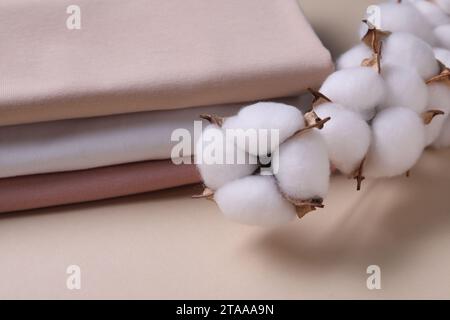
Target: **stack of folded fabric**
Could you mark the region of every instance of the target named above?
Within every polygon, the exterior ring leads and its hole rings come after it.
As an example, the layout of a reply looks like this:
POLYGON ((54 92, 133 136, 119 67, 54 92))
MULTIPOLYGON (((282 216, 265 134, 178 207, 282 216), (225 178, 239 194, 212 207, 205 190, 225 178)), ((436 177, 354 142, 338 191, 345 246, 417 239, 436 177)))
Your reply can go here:
MULTIPOLYGON (((319 86, 333 68, 329 53, 322 45, 305 19, 295 0, 129 0, 78 0, 77 4, 81 10, 81 29, 70 30, 66 27, 67 9, 73 1, 51 0, 40 2, 29 0, 2 0, 0 7, 0 213, 95 200, 151 191, 199 182, 199 178, 194 165, 174 165, 170 159, 172 147, 171 134, 175 129, 184 128, 192 132, 194 122, 202 112, 225 116, 233 114, 242 106, 251 102, 298 95, 308 87, 319 86)), ((188 152, 180 157, 192 157, 188 152)))

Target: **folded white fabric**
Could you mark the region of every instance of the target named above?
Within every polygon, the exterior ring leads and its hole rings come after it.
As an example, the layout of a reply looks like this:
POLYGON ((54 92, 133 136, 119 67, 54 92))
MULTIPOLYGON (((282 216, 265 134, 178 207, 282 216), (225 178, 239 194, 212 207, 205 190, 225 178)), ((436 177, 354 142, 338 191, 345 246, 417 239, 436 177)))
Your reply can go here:
MULTIPOLYGON (((80 119, 65 120, 10 126, 0 128, 0 178, 45 173, 80 170, 141 161, 171 159, 172 148, 179 142, 171 140, 172 132, 177 129, 187 129, 192 137, 191 149, 176 155, 180 157, 188 157, 193 155, 194 145, 194 120, 200 120, 200 114, 212 114, 222 116, 228 116, 236 114, 242 107, 253 102, 230 104, 172 110, 154 111, 80 119)), ((297 106, 302 102, 305 96, 301 97, 283 98, 273 100, 297 106)))
MULTIPOLYGON (((200 120, 199 115, 203 113, 217 114, 223 116, 232 115, 238 111, 242 104, 231 104, 164 111, 156 111, 83 119, 76 119, 20 125, 5 127, 0 127, 0 178, 24 175, 77 170, 148 160, 157 160, 170 158, 172 148, 177 142, 171 142, 171 135, 174 130, 180 128, 186 128, 193 137, 194 120, 200 120)), ((192 154, 183 154, 184 157, 192 154)))

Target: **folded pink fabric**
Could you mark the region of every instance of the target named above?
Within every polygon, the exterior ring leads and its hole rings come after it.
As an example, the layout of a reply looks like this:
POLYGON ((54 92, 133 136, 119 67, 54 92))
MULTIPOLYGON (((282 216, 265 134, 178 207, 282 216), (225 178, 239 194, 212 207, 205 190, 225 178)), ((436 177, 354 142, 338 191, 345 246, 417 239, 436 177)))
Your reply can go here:
POLYGON ((44 1, 26 0, 1 0, 0 6, 0 126, 60 119, 87 117, 161 109, 168 109, 257 100, 298 94, 309 86, 319 85, 332 69, 330 54, 323 46, 304 17, 295 0, 76 0, 48 0, 44 1), (81 30, 68 30, 65 22, 70 16, 65 10, 75 3, 81 10, 81 30))
POLYGON ((200 182, 200 178, 194 165, 175 165, 169 160, 136 163, 78 171, 26 176, 4 179, 0 179, 0 213, 9 212, 76 203, 117 197, 153 191, 200 182))

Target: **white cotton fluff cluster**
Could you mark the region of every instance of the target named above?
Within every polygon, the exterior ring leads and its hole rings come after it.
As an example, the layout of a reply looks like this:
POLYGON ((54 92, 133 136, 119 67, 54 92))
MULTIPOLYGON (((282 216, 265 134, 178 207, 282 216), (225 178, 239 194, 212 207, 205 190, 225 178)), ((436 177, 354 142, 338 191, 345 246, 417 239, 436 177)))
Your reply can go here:
POLYGON ((330 174, 330 166, 326 144, 320 133, 315 129, 292 138, 281 145, 279 150, 274 156, 273 162, 276 169, 275 175, 279 183, 280 189, 288 196, 300 200, 316 199, 325 197, 328 191, 330 174))
POLYGON ((382 57, 382 68, 388 65, 394 65, 403 66, 409 68, 414 68, 424 80, 428 79, 439 73, 439 65, 435 58, 433 50, 431 46, 422 40, 411 34, 403 32, 396 32, 389 36, 384 42, 382 57))
POLYGON ((450 24, 445 24, 447 25, 442 25, 434 29, 434 33, 437 40, 438 45, 447 48, 445 49, 450 49, 450 24))
POLYGON ((440 7, 435 4, 431 2, 426 0, 420 1, 414 1, 413 4, 418 10, 425 18, 428 22, 430 24, 435 27, 442 25, 449 24, 450 22, 450 18, 440 7))
POLYGON ((278 148, 279 144, 285 141, 286 139, 305 126, 302 112, 295 107, 280 103, 270 102, 261 102, 249 106, 242 109, 236 116, 226 119, 223 125, 223 129, 230 129, 234 130, 238 137, 237 141, 237 145, 240 149, 257 156, 264 156, 271 153, 278 148), (270 130, 277 130, 279 137, 279 141, 272 141, 269 139, 262 141, 266 135, 262 132, 267 132, 269 138, 270 134, 270 130), (257 143, 248 143, 246 138, 251 131, 262 134, 257 135, 257 143))
POLYGON ((445 122, 439 137, 434 141, 433 146, 433 147, 438 148, 445 148, 450 147, 450 120, 448 117, 447 120, 445 122))
POLYGON ((376 71, 371 68, 365 67, 358 67, 340 70, 330 75, 325 81, 319 91, 329 98, 332 102, 337 103, 345 107, 362 115, 367 121, 372 117, 376 107, 382 103, 385 97, 385 85, 383 79, 376 71))
POLYGON ((450 0, 432 0, 433 4, 434 3, 442 10, 447 14, 450 15, 450 0))
POLYGON ((367 157, 364 169, 364 175, 369 178, 376 178, 391 177, 403 174, 412 168, 419 158, 424 148, 425 131, 425 127, 422 120, 418 114, 407 108, 397 107, 391 107, 378 113, 372 124, 372 142, 367 157))
POLYGON ((428 85, 429 98, 428 105, 428 109, 437 109, 445 112, 445 114, 436 116, 430 124, 425 127, 426 136, 426 140, 425 142, 426 146, 431 144, 438 138, 447 119, 449 115, 450 111, 450 88, 446 84, 442 83, 432 83, 428 85))
POLYGON ((448 68, 450 68, 450 50, 445 49, 441 48, 434 48, 434 52, 436 59, 440 61, 442 63, 448 68))
POLYGON ((253 156, 247 154, 235 146, 234 140, 230 139, 222 129, 215 125, 208 125, 204 130, 196 145, 196 163, 205 185, 212 190, 216 190, 231 181, 244 177, 253 173, 257 168, 257 159, 253 156), (236 159, 244 159, 243 164, 237 164, 236 159))
MULTIPOLYGON (((432 45, 434 45, 436 41, 432 27, 421 13, 411 4, 404 1, 400 3, 389 2, 377 4, 377 8, 379 17, 378 21, 372 21, 376 23, 376 27, 384 31, 395 32, 406 32, 414 35, 432 45)), ((367 25, 362 24, 360 30, 361 38, 367 30, 367 25)), ((369 16, 366 16, 367 19, 371 20, 369 16)))
POLYGON ((332 120, 328 122, 324 128, 320 132, 326 143, 331 163, 341 172, 348 175, 352 173, 357 169, 367 153, 371 139, 371 131, 369 125, 356 113, 346 109, 338 104, 330 103, 324 103, 314 109, 317 115, 322 118, 330 117, 332 120))
POLYGON ((323 199, 327 193, 330 173, 330 167, 326 145, 321 135, 314 129, 306 128, 305 119, 302 114, 297 108, 283 104, 263 102, 245 107, 235 116, 224 120, 222 127, 214 124, 206 127, 196 145, 196 162, 206 187, 214 191, 214 199, 225 216, 233 220, 246 224, 264 226, 275 226, 287 223, 297 216, 296 206, 300 205, 302 201, 309 202, 315 200, 323 199), (257 130, 266 129, 280 130, 280 142, 272 150, 272 175, 265 175, 256 173, 259 166, 258 161, 259 153, 245 145, 240 145, 238 131, 247 129, 257 130), (216 159, 217 151, 226 155, 233 154, 233 160, 240 156, 251 161, 244 164, 219 164, 209 161, 216 159), (197 163, 201 156, 204 163, 197 163))
POLYGON ((249 176, 244 178, 234 181, 220 188, 214 195, 214 199, 222 212, 227 218, 240 223, 259 226, 276 226, 288 223, 296 218, 296 211, 294 206, 285 199, 283 197, 278 190, 275 179, 271 176, 249 176))
POLYGON ((347 69, 348 68, 357 67, 361 66, 362 61, 366 59, 371 58, 372 54, 371 50, 368 46, 362 43, 355 46, 344 53, 338 58, 336 64, 337 70, 347 69))
POLYGON ((418 113, 423 112, 427 106, 428 100, 428 88, 423 80, 414 69, 402 66, 388 65, 382 69, 382 76, 386 85, 386 93, 384 101, 379 105, 380 109, 383 109, 394 106, 401 106, 409 108, 418 113))

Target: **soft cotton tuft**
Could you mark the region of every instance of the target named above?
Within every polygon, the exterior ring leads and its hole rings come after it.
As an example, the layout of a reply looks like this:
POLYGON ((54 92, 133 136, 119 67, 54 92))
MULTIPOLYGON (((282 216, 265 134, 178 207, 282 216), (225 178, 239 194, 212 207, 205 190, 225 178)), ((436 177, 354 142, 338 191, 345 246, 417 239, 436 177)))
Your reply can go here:
POLYGON ((214 198, 223 214, 228 218, 237 222, 250 225, 263 226, 278 226, 291 222, 296 216, 296 211, 294 206, 282 197, 277 187, 275 179, 271 176, 250 176, 232 182, 222 187, 215 193, 214 198))
POLYGON ((254 155, 260 155, 264 156, 273 152, 279 145, 296 132, 305 126, 303 115, 300 110, 292 106, 280 103, 268 102, 261 102, 243 108, 236 116, 227 119, 223 125, 223 129, 232 129, 239 138, 236 142, 239 148, 254 155), (265 136, 271 137, 271 130, 275 130, 279 136, 279 144, 267 138, 267 143, 262 143, 261 139, 265 136), (247 143, 245 137, 251 131, 256 132, 257 139, 251 144, 247 143))
POLYGON ((438 41, 438 44, 443 47, 450 50, 450 24, 446 24, 448 25, 443 25, 438 27, 434 29, 434 33, 438 41))
POLYGON ((372 52, 368 46, 362 43, 355 46, 341 55, 337 60, 336 64, 338 70, 350 68, 357 67, 361 66, 362 61, 372 56, 372 52))
POLYGON ((273 167, 275 171, 275 175, 279 183, 280 188, 287 196, 300 200, 306 200, 320 198, 324 198, 328 192, 330 171, 329 166, 330 166, 326 144, 319 132, 315 129, 299 135, 290 139, 280 146, 279 152, 274 155, 273 162, 273 167))
POLYGON ((428 99, 428 90, 424 81, 414 69, 392 65, 387 65, 382 70, 382 76, 385 81, 386 87, 386 93, 385 98, 382 104, 380 104, 380 108, 382 109, 394 106, 400 106, 409 108, 418 113, 420 113, 424 111, 427 105, 428 99))
MULTIPOLYGON (((435 39, 432 27, 421 13, 412 5, 405 2, 401 3, 383 3, 377 4, 377 8, 379 11, 380 21, 380 25, 377 25, 378 28, 385 31, 396 32, 405 32, 410 33, 433 45, 435 44, 435 39)), ((363 30, 368 27, 362 24, 360 31, 361 37, 363 30)))
POLYGON ((376 71, 371 68, 365 67, 356 67, 337 71, 329 76, 322 85, 320 92, 327 96, 332 102, 340 104, 344 107, 359 113, 364 116, 368 120, 367 116, 384 100, 385 94, 385 86, 382 78, 376 71))
POLYGON ((434 56, 433 48, 427 44, 427 43, 411 34, 398 32, 400 33, 394 33, 385 40, 382 59, 382 67, 389 64, 403 66, 407 68, 414 68, 422 78, 426 80, 439 73, 439 66, 434 56))
POLYGON ((241 150, 236 147, 233 140, 228 137, 223 130, 215 125, 209 125, 203 132, 196 144, 196 164, 205 185, 214 191, 229 182, 251 174, 257 169, 257 159, 241 150), (239 159, 244 160, 244 164, 238 164, 235 162, 239 159), (229 162, 227 162, 227 157, 229 157, 229 162))
POLYGON ((339 105, 331 103, 327 103, 314 108, 320 118, 331 117, 331 119, 320 132, 326 143, 331 163, 340 171, 345 174, 350 174, 356 170, 367 153, 370 144, 371 134, 370 128, 366 122, 356 113, 345 109, 339 105))
POLYGON ((376 178, 391 177, 403 174, 413 167, 423 152, 425 139, 425 129, 421 118, 416 113, 409 109, 397 107, 382 110, 374 119, 372 125, 372 141, 364 168, 364 176, 371 178, 376 178))

